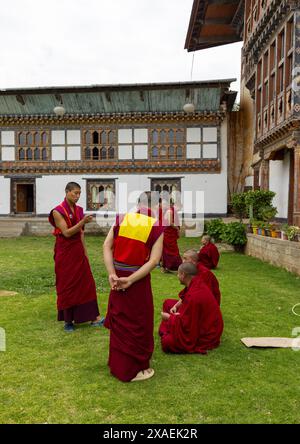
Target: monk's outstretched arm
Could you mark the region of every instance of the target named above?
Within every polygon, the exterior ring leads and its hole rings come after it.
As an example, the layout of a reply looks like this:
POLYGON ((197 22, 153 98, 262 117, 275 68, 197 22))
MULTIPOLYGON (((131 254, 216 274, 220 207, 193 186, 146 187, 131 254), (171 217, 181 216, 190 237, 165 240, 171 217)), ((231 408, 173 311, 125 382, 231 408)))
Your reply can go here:
POLYGON ((125 289, 129 287, 134 283, 138 281, 148 275, 156 266, 159 262, 162 254, 163 244, 163 233, 156 241, 152 248, 149 260, 137 271, 127 278, 119 278, 119 282, 118 287, 121 289, 125 289))
POLYGON ((53 215, 56 227, 60 229, 64 237, 69 238, 81 231, 82 227, 87 223, 91 222, 93 220, 93 216, 89 215, 84 216, 84 217, 81 221, 71 228, 68 228, 67 224, 63 216, 58 212, 54 210, 53 215))

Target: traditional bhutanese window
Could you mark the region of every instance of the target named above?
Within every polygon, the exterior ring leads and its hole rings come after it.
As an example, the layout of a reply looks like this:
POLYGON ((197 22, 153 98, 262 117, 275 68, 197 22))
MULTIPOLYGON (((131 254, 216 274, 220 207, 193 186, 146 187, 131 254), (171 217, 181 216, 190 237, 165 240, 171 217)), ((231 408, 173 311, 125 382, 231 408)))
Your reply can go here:
POLYGON ((181 181, 181 179, 179 178, 170 178, 166 179, 163 178, 159 179, 151 179, 151 189, 152 191, 156 191, 160 193, 161 198, 165 198, 168 201, 172 200, 173 202, 174 203, 180 206, 181 181))
POLYGON ((50 156, 50 142, 49 131, 23 131, 17 133, 17 159, 23 161, 45 161, 49 160, 50 156))
POLYGON ((154 129, 150 130, 150 155, 153 160, 162 159, 162 160, 175 159, 183 159, 185 155, 184 153, 185 139, 185 133, 183 129, 174 129, 164 128, 162 129, 154 129))
POLYGON ((115 211, 115 180, 97 179, 93 180, 87 180, 87 210, 94 211, 100 210, 101 211, 115 211))
POLYGON ((99 129, 95 130, 84 130, 82 134, 83 158, 87 160, 111 160, 116 159, 117 155, 117 131, 113 129, 99 129))

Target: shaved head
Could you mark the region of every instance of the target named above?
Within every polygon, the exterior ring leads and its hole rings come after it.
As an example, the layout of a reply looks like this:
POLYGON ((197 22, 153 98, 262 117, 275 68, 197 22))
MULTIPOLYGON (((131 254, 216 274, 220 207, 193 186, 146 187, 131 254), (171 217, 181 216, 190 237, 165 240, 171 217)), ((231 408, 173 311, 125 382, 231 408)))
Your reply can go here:
POLYGON ((183 273, 188 276, 193 277, 197 275, 198 274, 198 270, 196 266, 193 264, 188 262, 184 262, 186 263, 183 263, 179 266, 178 271, 179 273, 183 273))
POLYGON ((190 249, 186 251, 185 250, 183 257, 185 260, 185 262, 189 262, 198 263, 198 252, 196 250, 190 249))

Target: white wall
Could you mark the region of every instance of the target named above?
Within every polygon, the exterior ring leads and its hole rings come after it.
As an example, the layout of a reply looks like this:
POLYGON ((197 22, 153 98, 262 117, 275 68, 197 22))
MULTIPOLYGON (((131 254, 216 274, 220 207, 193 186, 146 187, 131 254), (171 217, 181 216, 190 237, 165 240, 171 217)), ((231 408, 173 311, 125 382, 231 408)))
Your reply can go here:
POLYGON ((10 179, 5 179, 2 175, 2 178, 0 175, 0 215, 8 215, 10 212, 10 179))
POLYGON ((277 208, 278 212, 276 217, 283 218, 288 218, 288 209, 289 187, 289 179, 290 159, 290 155, 287 151, 283 161, 270 161, 269 164, 270 168, 269 175, 269 190, 277 193, 273 201, 273 205, 277 208))

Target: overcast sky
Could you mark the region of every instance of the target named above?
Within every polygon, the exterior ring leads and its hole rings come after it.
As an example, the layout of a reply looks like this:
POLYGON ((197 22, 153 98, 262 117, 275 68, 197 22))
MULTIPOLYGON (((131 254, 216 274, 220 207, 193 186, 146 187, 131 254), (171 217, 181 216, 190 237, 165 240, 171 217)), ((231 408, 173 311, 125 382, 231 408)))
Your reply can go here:
MULTIPOLYGON (((2 0, 0 14, 0 89, 26 87, 85 85, 98 84, 170 82, 213 79, 240 78, 240 62, 241 44, 238 43, 208 50, 195 52, 194 69, 191 77, 193 53, 187 53, 184 47, 192 6, 194 0, 7 0, 2 0)), ((232 89, 238 90, 239 82, 232 84, 232 89)))

